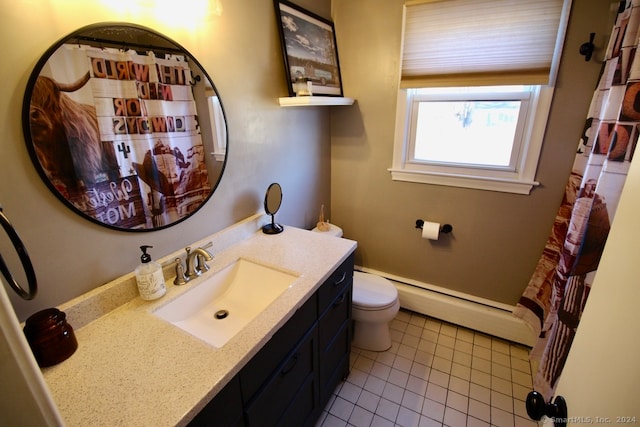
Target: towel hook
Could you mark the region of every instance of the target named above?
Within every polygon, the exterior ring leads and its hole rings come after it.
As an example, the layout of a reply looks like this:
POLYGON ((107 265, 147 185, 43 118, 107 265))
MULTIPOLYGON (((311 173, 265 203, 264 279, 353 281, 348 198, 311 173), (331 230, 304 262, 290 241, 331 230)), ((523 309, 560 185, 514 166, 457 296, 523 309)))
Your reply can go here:
POLYGON ((593 52, 594 52, 595 46, 593 42, 595 37, 595 33, 591 32, 593 33, 590 33, 590 37, 589 41, 582 44, 579 49, 579 53, 584 56, 585 56, 585 61, 587 62, 591 60, 593 52))
POLYGON ((195 76, 193 72, 191 72, 191 78, 190 85, 194 86, 199 82, 202 80, 201 76, 196 74, 195 76))

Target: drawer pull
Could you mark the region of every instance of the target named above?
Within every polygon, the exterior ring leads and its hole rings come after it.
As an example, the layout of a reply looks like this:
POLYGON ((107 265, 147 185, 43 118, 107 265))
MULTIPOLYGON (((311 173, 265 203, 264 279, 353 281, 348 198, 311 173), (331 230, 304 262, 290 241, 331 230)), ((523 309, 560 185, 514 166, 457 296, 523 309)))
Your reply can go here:
POLYGON ((299 351, 291 358, 285 367, 281 370, 280 375, 283 376, 287 375, 295 366, 297 362, 300 355, 299 351))
POLYGON ((342 284, 346 278, 347 271, 344 271, 341 277, 338 281, 334 282, 334 285, 332 286, 336 287, 342 284))
POLYGON ((333 306, 334 308, 339 306, 345 301, 346 297, 346 293, 343 293, 338 301, 334 302, 333 306))

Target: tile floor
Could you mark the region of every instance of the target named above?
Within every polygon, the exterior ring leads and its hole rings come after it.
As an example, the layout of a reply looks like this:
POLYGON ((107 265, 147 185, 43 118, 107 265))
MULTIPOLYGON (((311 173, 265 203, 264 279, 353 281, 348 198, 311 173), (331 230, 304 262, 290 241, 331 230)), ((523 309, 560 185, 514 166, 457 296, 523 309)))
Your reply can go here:
POLYGON ((315 427, 357 426, 388 427, 425 427, 438 426, 461 427, 491 426, 502 427, 534 427, 538 425, 527 417, 524 400, 531 389, 532 371, 526 347, 402 309, 391 324, 392 348, 384 352, 372 352, 353 347, 351 359, 351 372, 347 380, 338 386, 315 427))

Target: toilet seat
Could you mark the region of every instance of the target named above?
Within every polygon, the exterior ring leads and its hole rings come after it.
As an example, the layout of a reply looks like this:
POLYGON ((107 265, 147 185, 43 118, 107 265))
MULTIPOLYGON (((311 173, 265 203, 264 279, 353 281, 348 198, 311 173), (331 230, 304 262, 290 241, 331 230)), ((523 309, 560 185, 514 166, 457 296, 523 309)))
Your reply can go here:
POLYGON ((361 310, 372 311, 384 310, 392 307, 397 303, 398 293, 397 289, 386 279, 376 275, 354 271, 353 284, 353 295, 352 297, 353 307, 361 310))
POLYGON ((396 304, 395 300, 394 302, 390 303, 387 305, 383 306, 377 305, 367 306, 363 306, 356 303, 353 303, 353 308, 362 311, 381 311, 386 310, 390 308, 393 308, 396 304))

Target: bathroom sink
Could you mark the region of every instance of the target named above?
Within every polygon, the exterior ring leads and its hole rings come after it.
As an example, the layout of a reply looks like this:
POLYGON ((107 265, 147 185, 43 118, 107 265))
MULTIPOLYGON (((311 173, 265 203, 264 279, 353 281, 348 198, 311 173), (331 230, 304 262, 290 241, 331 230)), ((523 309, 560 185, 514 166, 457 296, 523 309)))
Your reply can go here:
POLYGON ((240 258, 218 272, 205 274, 198 283, 186 284, 194 287, 156 310, 154 314, 217 348, 221 347, 240 331, 289 287, 301 275, 249 260, 244 258, 240 258))

